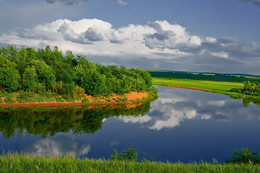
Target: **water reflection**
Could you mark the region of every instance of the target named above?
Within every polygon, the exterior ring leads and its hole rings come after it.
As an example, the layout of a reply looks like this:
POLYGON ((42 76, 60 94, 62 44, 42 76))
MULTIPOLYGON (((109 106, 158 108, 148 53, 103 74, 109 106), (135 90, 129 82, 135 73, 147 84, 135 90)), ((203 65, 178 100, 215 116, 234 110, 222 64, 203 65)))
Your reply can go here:
POLYGON ((25 129, 27 134, 40 135, 44 137, 48 135, 53 136, 60 132, 66 132, 73 131, 74 134, 85 133, 94 133, 102 128, 102 126, 106 119, 112 116, 117 117, 121 115, 137 116, 142 115, 149 111, 150 107, 150 102, 147 102, 140 105, 132 105, 129 109, 126 105, 108 106, 89 107, 75 108, 55 108, 57 109, 49 108, 1 108, 0 113, 0 130, 5 137, 9 138, 14 135, 17 130, 21 135, 25 129))
POLYGON ((241 107, 241 100, 231 100, 228 96, 211 93, 196 91, 186 90, 174 88, 158 87, 160 91, 158 100, 152 103, 150 111, 144 116, 140 117, 120 117, 121 120, 126 123, 135 123, 139 124, 144 127, 155 130, 160 130, 166 128, 173 128, 180 125, 182 121, 193 119, 200 119, 207 120, 212 119, 224 121, 247 120, 260 120, 260 106, 252 105, 248 106, 251 108, 241 107))
POLYGON ((61 153, 61 155, 72 154, 80 157, 81 156, 86 155, 90 150, 90 144, 85 144, 81 142, 77 141, 70 137, 62 136, 61 137, 53 138, 46 138, 37 140, 31 144, 24 148, 23 152, 26 156, 27 154, 32 155, 47 155, 59 156, 61 153))
POLYGON ((211 162, 212 158, 216 158, 220 163, 232 154, 232 150, 236 148, 247 147, 252 150, 260 152, 260 141, 258 137, 260 134, 260 128, 259 124, 260 116, 260 107, 255 105, 250 105, 247 107, 242 107, 242 100, 234 100, 224 95, 220 95, 212 93, 165 87, 158 87, 160 91, 158 100, 135 107, 124 107, 68 108, 44 109, 38 108, 30 109, 26 108, 12 109, 1 108, 0 113, 0 149, 7 151, 15 151, 32 154, 65 154, 67 151, 81 157, 96 158, 109 158, 114 149, 120 152, 126 149, 132 144, 137 151, 139 158, 145 157, 148 160, 180 162, 206 161, 211 162))

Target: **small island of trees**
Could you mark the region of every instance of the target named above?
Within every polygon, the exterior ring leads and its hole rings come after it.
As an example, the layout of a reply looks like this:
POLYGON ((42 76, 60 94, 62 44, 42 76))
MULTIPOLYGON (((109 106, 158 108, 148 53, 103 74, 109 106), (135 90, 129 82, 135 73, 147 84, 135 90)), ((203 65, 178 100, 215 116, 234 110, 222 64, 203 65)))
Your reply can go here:
MULTIPOLYGON (((70 97, 80 97, 85 94, 97 97, 98 96, 108 96, 112 94, 116 94, 121 95, 135 91, 142 92, 147 92, 151 90, 152 86, 152 79, 150 74, 146 71, 132 68, 133 69, 128 69, 125 67, 118 67, 113 65, 105 66, 89 62, 83 55, 73 55, 72 51, 67 51, 65 55, 55 46, 53 50, 48 46, 36 50, 32 48, 24 48, 19 49, 11 45, 6 47, 0 47, 0 86, 1 96, 7 96, 2 93, 11 93, 18 92, 21 97, 26 97, 30 93, 36 93, 43 95, 58 94, 59 96, 70 97)), ((19 99, 19 95, 16 100, 19 99)))

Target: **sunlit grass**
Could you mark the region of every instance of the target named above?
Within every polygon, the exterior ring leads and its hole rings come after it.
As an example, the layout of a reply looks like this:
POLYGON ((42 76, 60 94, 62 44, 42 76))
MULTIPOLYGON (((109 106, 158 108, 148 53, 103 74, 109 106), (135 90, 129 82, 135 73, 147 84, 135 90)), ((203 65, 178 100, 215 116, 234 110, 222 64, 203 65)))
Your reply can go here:
POLYGON ((201 80, 183 79, 179 79, 171 78, 173 79, 163 78, 153 78, 153 85, 173 85, 178 86, 193 87, 206 89, 210 89, 217 92, 218 91, 228 91, 233 88, 241 88, 243 87, 243 83, 233 82, 212 81, 201 80))

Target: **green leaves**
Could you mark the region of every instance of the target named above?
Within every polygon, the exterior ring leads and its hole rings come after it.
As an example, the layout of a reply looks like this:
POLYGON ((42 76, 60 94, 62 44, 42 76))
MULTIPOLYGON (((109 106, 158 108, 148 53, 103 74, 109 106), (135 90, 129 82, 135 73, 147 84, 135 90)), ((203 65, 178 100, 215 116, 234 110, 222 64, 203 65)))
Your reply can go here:
POLYGON ((48 45, 45 49, 41 48, 36 51, 32 48, 22 48, 19 52, 16 47, 12 46, 0 48, 0 89, 9 91, 10 92, 14 92, 21 88, 23 90, 33 91, 38 93, 51 90, 60 94, 68 94, 72 95, 75 85, 83 88, 86 94, 97 96, 106 96, 115 93, 121 95, 135 91, 147 91, 151 88, 152 82, 151 75, 145 71, 137 69, 128 69, 124 67, 110 66, 102 66, 102 65, 89 62, 85 57, 80 55, 74 56, 71 51, 68 51, 64 57, 62 52, 58 50, 58 47, 54 47, 53 51, 48 45))
POLYGON ((117 160, 128 161, 134 161, 134 163, 137 159, 138 154, 134 148, 133 149, 131 144, 130 147, 126 150, 121 153, 119 153, 119 158, 118 156, 118 152, 114 149, 113 153, 111 155, 111 159, 115 161, 117 160))
POLYGON ((232 157, 224 162, 227 163, 233 163, 242 164, 240 163, 249 164, 259 164, 260 162, 260 157, 259 153, 255 152, 255 151, 251 153, 251 151, 247 148, 243 149, 243 147, 240 152, 238 149, 234 149, 232 157))

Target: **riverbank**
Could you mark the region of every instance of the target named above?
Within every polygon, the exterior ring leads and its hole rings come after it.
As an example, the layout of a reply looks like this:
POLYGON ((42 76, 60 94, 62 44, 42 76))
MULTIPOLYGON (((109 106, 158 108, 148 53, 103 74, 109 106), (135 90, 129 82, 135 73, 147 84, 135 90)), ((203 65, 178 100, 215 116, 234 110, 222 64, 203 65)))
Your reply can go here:
POLYGON ((153 76, 153 85, 157 85, 171 87, 189 89, 197 90, 215 93, 220 94, 229 95, 231 98, 236 99, 243 99, 243 103, 246 107, 251 102, 256 103, 254 104, 260 105, 260 97, 258 96, 246 95, 236 92, 229 91, 233 88, 243 88, 243 83, 235 82, 212 81, 202 80, 185 79, 165 78, 154 78, 153 76))
POLYGON ((98 96, 100 97, 89 96, 85 94, 84 95, 83 97, 73 98, 61 96, 56 96, 52 98, 47 96, 45 97, 41 95, 33 93, 29 93, 32 94, 28 98, 21 100, 19 98, 19 93, 13 93, 9 94, 7 93, 4 97, 0 97, 2 101, 2 103, 0 103, 0 107, 71 107, 83 105, 87 105, 91 106, 98 105, 104 105, 125 104, 135 104, 142 101, 152 99, 151 93, 149 92, 133 92, 122 95, 113 94, 109 96, 98 96))
POLYGON ((141 162, 125 161, 101 160, 85 159, 81 160, 72 156, 58 157, 48 156, 50 157, 34 157, 18 155, 10 155, 6 156, 0 156, 0 172, 156 172, 187 172, 191 173, 204 172, 219 172, 217 173, 226 172, 234 173, 255 172, 260 172, 260 166, 251 164, 220 164, 198 163, 191 163, 187 164, 179 163, 172 163, 152 162, 144 160, 141 162))

